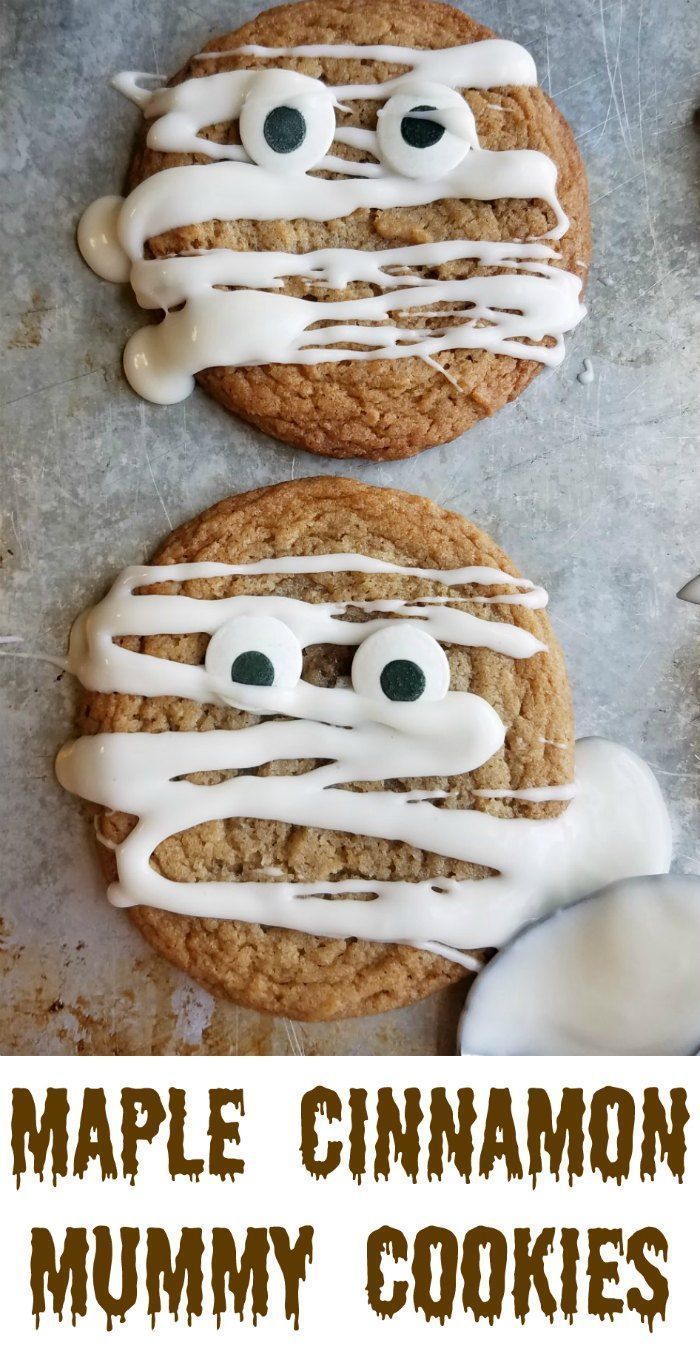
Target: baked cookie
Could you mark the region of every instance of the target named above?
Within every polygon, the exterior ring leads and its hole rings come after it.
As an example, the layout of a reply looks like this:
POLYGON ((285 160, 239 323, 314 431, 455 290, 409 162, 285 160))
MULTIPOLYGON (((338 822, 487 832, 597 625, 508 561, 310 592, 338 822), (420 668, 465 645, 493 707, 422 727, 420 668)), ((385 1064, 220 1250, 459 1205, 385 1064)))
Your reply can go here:
POLYGON ((547 890, 532 877, 531 864, 550 860, 552 820, 566 808, 573 774, 572 708, 564 664, 546 614, 544 592, 518 576, 504 553, 472 523, 421 498, 344 479, 318 478, 277 485, 229 498, 174 532, 148 566, 130 567, 72 630, 69 666, 88 690, 81 703, 81 737, 58 755, 58 779, 98 808, 97 834, 113 904, 130 907, 131 917, 155 948, 215 994, 254 1008, 309 1021, 367 1014, 409 1004, 461 978, 482 949, 500 945, 545 901, 547 890))
POLYGON ((78 238, 87 261, 106 278, 129 278, 142 305, 167 311, 163 322, 141 329, 126 345, 125 368, 131 385, 146 398, 165 404, 185 398, 196 380, 231 411, 292 445, 334 457, 401 458, 450 440, 519 395, 542 366, 562 361, 565 335, 585 314, 579 297, 591 252, 585 171, 569 126, 538 84, 531 56, 453 7, 426 0, 304 0, 262 14, 236 32, 214 39, 163 88, 149 91, 131 75, 116 78, 117 87, 142 106, 145 136, 131 167, 129 200, 101 199, 86 212, 78 238))

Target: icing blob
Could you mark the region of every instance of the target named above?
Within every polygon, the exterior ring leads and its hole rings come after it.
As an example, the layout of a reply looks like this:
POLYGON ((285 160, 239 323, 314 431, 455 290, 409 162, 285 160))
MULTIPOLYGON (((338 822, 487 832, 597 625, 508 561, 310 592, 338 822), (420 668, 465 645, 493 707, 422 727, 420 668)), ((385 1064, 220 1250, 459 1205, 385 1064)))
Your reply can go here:
POLYGON ((692 1055, 700 1045, 700 877, 657 874, 620 881, 534 925, 516 939, 488 965, 471 988, 458 1034, 462 1054, 503 1055, 692 1055))

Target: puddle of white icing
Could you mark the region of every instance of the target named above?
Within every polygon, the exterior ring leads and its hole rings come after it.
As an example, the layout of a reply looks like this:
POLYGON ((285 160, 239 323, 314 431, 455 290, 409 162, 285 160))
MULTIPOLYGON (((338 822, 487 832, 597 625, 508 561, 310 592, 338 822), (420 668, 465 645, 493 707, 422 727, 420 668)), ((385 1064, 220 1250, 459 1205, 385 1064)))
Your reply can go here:
MULTIPOLYGON (((494 709, 476 694, 448 691, 432 700, 389 701, 373 683, 368 651, 362 665, 362 691, 346 686, 323 690, 292 676, 289 687, 252 687, 230 680, 230 655, 235 654, 236 627, 245 626, 245 635, 281 637, 294 676, 301 672, 300 649, 319 642, 357 646, 384 633, 383 650, 392 654, 416 635, 415 656, 425 653, 425 633, 438 643, 483 646, 525 661, 543 647, 526 627, 482 619, 455 606, 456 599, 426 603, 390 598, 361 604, 367 618, 352 622, 339 615, 349 604, 313 604, 279 595, 202 599, 181 595, 135 595, 134 590, 150 583, 222 576, 337 572, 419 576, 450 586, 507 584, 518 592, 507 596, 528 610, 546 600, 530 583, 481 566, 447 571, 414 569, 342 552, 328 556, 283 558, 236 567, 204 562, 127 569, 101 603, 80 618, 73 629, 68 666, 89 689, 225 703, 272 718, 254 727, 233 731, 112 734, 81 738, 60 753, 56 773, 64 786, 91 801, 139 817, 139 825, 116 851, 119 879, 109 896, 118 905, 150 904, 175 912, 281 925, 324 936, 355 937, 455 949, 500 946, 530 919, 627 874, 668 870, 671 830, 658 786, 647 767, 631 753, 607 741, 585 740, 577 746, 575 800, 554 820, 500 819, 481 811, 452 808, 444 792, 348 791, 347 783, 418 777, 447 778, 483 766, 502 746, 507 732, 494 709), (409 883, 366 880, 299 883, 181 883, 165 880, 150 865, 151 854, 165 838, 206 821, 244 816, 404 842, 449 858, 484 866, 499 874, 476 882, 447 879, 409 883), (115 644, 119 636, 204 633, 214 637, 204 665, 194 666, 134 652, 115 644), (257 776, 251 771, 279 759, 323 759, 323 766, 296 776, 257 776), (199 786, 179 779, 197 771, 241 770, 218 786, 199 786), (358 891, 375 897, 362 901, 346 898, 358 891)), ((568 799, 574 787, 524 788, 515 800, 568 799)))
POLYGON ((124 200, 120 196, 110 195, 98 199, 90 205, 80 219, 77 236, 78 246, 86 262, 98 275, 108 281, 116 283, 128 282, 130 277, 130 262, 117 238, 118 223, 124 200))
POLYGON ((583 385, 587 385, 593 383, 595 379, 595 374, 591 360, 588 358, 583 359, 583 366, 581 370, 578 374, 578 382, 583 385))
MULTIPOLYGON (((332 104, 370 97, 382 103, 403 91, 420 101, 421 86, 431 91, 438 122, 454 112, 455 90, 536 83, 535 65, 525 49, 499 39, 441 51, 337 45, 274 50, 243 47, 240 53, 277 59, 312 55, 364 59, 379 51, 383 60, 411 66, 411 72, 380 84, 336 87, 280 69, 223 71, 152 91, 144 90, 139 73, 124 73, 114 82, 149 118, 148 145, 165 151, 206 153, 212 162, 161 170, 137 187, 121 207, 115 198, 100 199, 87 210, 79 229, 79 248, 95 272, 115 282, 130 278, 141 303, 166 310, 165 320, 134 335, 125 350, 125 371, 134 390, 153 402, 168 404, 188 396, 196 374, 209 366, 253 366, 275 363, 314 364, 417 356, 434 365, 434 353, 475 348, 554 366, 564 358, 564 337, 584 316, 578 277, 543 260, 557 258, 543 246, 513 242, 437 242, 427 248, 430 264, 466 258, 508 269, 506 273, 468 280, 400 279, 383 272, 378 255, 355 249, 324 250, 325 262, 317 269, 311 257, 222 250, 160 261, 144 261, 144 243, 154 235, 211 220, 336 220, 362 209, 424 205, 451 198, 543 200, 553 209, 557 226, 548 234, 559 239, 569 226, 556 194, 557 169, 550 157, 531 149, 492 152, 480 148, 467 102, 463 110, 472 130, 464 142, 464 157, 444 175, 432 178, 429 156, 424 173, 396 174, 375 160, 352 163, 327 154, 309 168, 340 170, 346 177, 329 181, 291 165, 265 148, 265 164, 254 164, 244 146, 212 143, 199 135, 210 124, 246 115, 262 79, 280 87, 279 102, 289 81, 295 82, 288 101, 304 111, 311 136, 321 103, 333 122, 332 104), (360 280, 379 282, 383 293, 373 298, 325 303, 278 294, 284 278, 301 274, 300 264, 313 281, 339 287, 360 280), (420 328, 420 310, 455 301, 464 310, 445 314, 443 330, 420 328), (419 325, 404 324, 407 310, 419 325)), ((372 129, 336 128, 336 141, 379 155, 378 138, 372 129)), ((415 246, 380 252, 383 264, 406 269, 419 262, 415 246)))
POLYGON ((459 1043, 462 1054, 503 1055, 689 1055, 700 1047, 700 877, 659 874, 623 880, 541 922, 520 936, 484 970, 472 989, 460 1026, 459 1043))
POLYGON ((700 574, 687 583, 679 592, 677 596, 680 600, 690 602, 696 604, 700 604, 700 574))

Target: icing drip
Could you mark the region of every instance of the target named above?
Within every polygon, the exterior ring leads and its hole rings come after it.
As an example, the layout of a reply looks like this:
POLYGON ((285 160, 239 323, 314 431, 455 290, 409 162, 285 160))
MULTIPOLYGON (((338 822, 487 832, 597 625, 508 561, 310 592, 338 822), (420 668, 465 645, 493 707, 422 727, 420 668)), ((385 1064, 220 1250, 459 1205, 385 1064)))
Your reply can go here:
POLYGON ((122 71, 112 77, 110 83, 115 90, 123 95, 144 111, 155 91, 144 86, 143 81, 155 82, 156 88, 161 88, 160 83, 161 77, 154 73, 131 71, 122 71))
POLYGON ((624 880, 540 923, 514 941, 485 971, 471 990, 460 1026, 461 1052, 489 1055, 692 1055, 700 1045, 700 877, 667 875, 624 880))
POLYGON ((138 186, 120 208, 113 197, 101 199, 86 212, 79 230, 79 247, 90 266, 103 277, 120 281, 129 276, 140 303, 168 312, 160 326, 143 329, 126 345, 125 370, 132 387, 151 401, 167 404, 187 397, 196 373, 208 367, 360 361, 417 356, 436 367, 435 353, 479 349, 554 366, 564 358, 563 336, 584 316, 579 278, 556 265, 557 255, 542 244, 453 241, 378 252, 331 248, 301 256, 220 250, 163 260, 144 260, 146 241, 165 232, 210 221, 339 220, 357 211, 422 206, 450 198, 543 200, 557 222, 548 235, 559 239, 569 227, 556 193, 557 169, 550 158, 536 150, 487 151, 479 146, 473 115, 460 89, 536 83, 534 63, 517 44, 492 40, 443 51, 337 45, 275 50, 242 47, 238 54, 276 59, 307 56, 373 59, 410 67, 410 72, 378 84, 335 87, 286 69, 220 71, 170 87, 144 88, 145 74, 126 72, 114 79, 118 89, 139 105, 149 123, 147 145, 161 151, 204 154, 210 163, 174 167, 155 174, 138 186), (323 302, 279 294, 285 279, 299 277, 341 291, 355 281, 381 287, 380 296, 323 302), (505 272, 467 279, 397 278, 395 271, 467 260, 505 272), (377 99, 379 134, 371 129, 334 127, 334 108, 365 98, 377 99), (242 144, 214 143, 200 134, 213 123, 240 120, 242 144), (282 113, 295 124, 298 145, 265 132, 269 118, 282 113), (368 153, 373 159, 354 162, 329 153, 333 141, 368 153), (404 123, 419 124, 428 119, 432 133, 404 142, 404 123), (316 170, 334 170, 341 178, 318 178, 316 170), (383 145, 394 168, 382 162, 383 145))
MULTIPOLYGON (((338 555, 288 558, 237 566, 203 563, 134 568, 124 572, 103 602, 79 619, 72 632, 68 668, 98 691, 178 696, 221 703, 274 718, 236 731, 112 734, 83 737, 60 751, 56 771, 63 786, 95 803, 136 816, 139 824, 116 850, 119 881, 108 894, 116 906, 150 905, 179 913, 286 926, 319 935, 408 942, 452 956, 465 949, 501 945, 529 919, 632 871, 664 871, 670 854, 670 830, 661 795, 650 771, 634 755, 605 741, 584 741, 577 748, 577 797, 556 820, 499 819, 484 812, 450 808, 445 790, 352 792, 347 784, 401 778, 448 777, 480 768, 503 746, 506 730, 494 709, 476 694, 443 690, 440 665, 431 667, 429 637, 435 642, 480 645, 523 659, 543 648, 525 628, 480 618, 462 610, 471 599, 312 604, 276 595, 246 595, 207 600, 180 595, 134 595, 135 588, 171 580, 341 572, 426 578, 446 586, 506 584, 517 592, 504 598, 532 607, 533 585, 490 568, 419 570, 353 554, 338 555), (180 883, 162 878, 149 863, 162 840, 204 822, 238 816, 396 840, 498 873, 482 880, 281 882, 276 881, 180 883), (358 690, 349 685, 326 690, 297 679, 292 645, 302 648, 318 642, 357 645, 358 690), (114 644, 115 636, 196 633, 212 635, 203 667, 136 653, 114 644), (266 679, 257 687, 234 681, 229 659, 257 635, 255 619, 290 675, 282 687, 266 679), (382 662, 428 660, 426 698, 389 700, 372 674, 373 653, 382 662), (259 777, 249 771, 282 759, 322 761, 320 766, 304 774, 259 777), (234 771, 224 782, 203 786, 182 779, 200 771, 234 771), (340 616, 350 606, 370 614, 359 623, 340 616), (244 639, 236 648, 233 637, 244 622, 244 639), (375 649, 363 653, 362 644, 369 636, 375 649)), ((518 799, 569 797, 572 787, 524 788, 518 799)))
POLYGON ((121 284, 130 280, 130 262, 122 248, 117 235, 118 221, 123 205, 123 198, 113 195, 108 195, 97 200, 85 211, 79 223, 77 237, 79 248, 84 258, 91 268, 107 281, 121 284))

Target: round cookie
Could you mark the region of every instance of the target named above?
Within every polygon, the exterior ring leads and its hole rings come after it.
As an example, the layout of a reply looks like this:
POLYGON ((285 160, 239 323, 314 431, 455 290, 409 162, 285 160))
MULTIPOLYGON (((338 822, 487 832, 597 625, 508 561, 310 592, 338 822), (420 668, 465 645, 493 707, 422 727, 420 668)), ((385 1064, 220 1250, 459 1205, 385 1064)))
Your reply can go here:
MULTIPOLYGON (((316 936, 279 927, 187 916, 152 907, 133 908, 129 915, 156 949, 215 994, 260 1010, 310 1021, 376 1013, 413 1002, 465 976, 464 968, 442 956, 412 946, 316 936)), ((286 557, 357 553, 406 566, 441 571, 478 565, 517 575, 510 561, 485 534, 461 517, 419 497, 336 478, 316 478, 277 485, 228 498, 174 532, 154 558, 154 563, 212 562, 236 565, 286 557)), ((473 617, 514 625, 547 646, 526 658, 514 658, 485 646, 445 645, 452 690, 485 699, 506 727, 504 747, 471 773, 435 778, 378 778, 370 785, 389 792, 439 789, 452 793, 451 806, 476 809, 504 819, 553 817, 563 810, 565 801, 512 801, 503 790, 570 784, 573 773, 573 716, 564 664, 546 614, 541 609, 477 599, 507 597, 514 590, 501 584, 457 586, 402 575, 400 597, 416 601, 431 597, 459 599, 473 617), (492 788, 502 789, 494 799, 485 794, 492 788)), ((242 817, 198 824, 161 842, 151 858, 156 871, 174 882, 376 880, 406 882, 484 878, 490 870, 415 849, 402 841, 242 817)), ((233 731, 258 726, 260 718, 234 707, 176 697, 92 693, 83 698, 80 723, 83 734, 233 731)), ((202 600, 248 595, 282 596, 315 604, 396 598, 385 576, 340 569, 325 573, 234 575, 151 584, 144 592, 202 600)), ((362 687, 371 681, 371 656, 360 661, 355 647, 323 643, 303 648, 303 678, 324 689, 362 687)), ((173 633, 121 640, 131 652, 201 666, 209 635, 173 633)), ((111 846, 122 842, 135 824, 134 816, 101 810, 97 822, 101 858, 110 881, 117 879, 111 846)), ((314 760, 277 760, 259 768, 260 777, 309 771, 314 760)), ((420 660, 438 698, 445 688, 442 668, 420 660)), ((193 774, 191 781, 213 786, 224 774, 193 774)), ((253 640, 245 643, 248 657, 256 648, 253 640)))
MULTIPOLYGON (((425 448, 450 441, 521 394, 542 364, 510 353, 448 348, 423 356, 352 361, 207 367, 196 378, 225 407, 277 438, 324 455, 382 460, 409 457, 425 448)), ((336 86, 389 81, 408 68, 364 58, 359 77, 357 58, 284 55, 276 58, 227 52, 248 44, 280 49, 318 44, 390 45, 430 50, 453 47, 493 38, 492 32, 452 6, 428 0, 305 0, 265 12, 237 31, 211 40, 204 50, 218 55, 192 60, 175 76, 173 83, 220 72, 281 66, 336 86)), ((368 252, 447 241, 527 242, 542 237, 555 226, 555 212, 542 199, 445 197, 424 205, 364 207, 332 220, 233 220, 217 219, 152 236, 148 246, 153 257, 213 250, 307 252, 339 247, 368 252)), ((560 267, 585 280, 590 254, 590 229, 585 171, 569 125, 543 90, 533 85, 464 91, 475 120, 480 146, 488 151, 534 150, 545 154, 558 167, 557 195, 571 225, 556 246, 560 267)), ((371 282, 356 281, 335 290, 317 279, 285 278, 279 291, 292 297, 331 303, 376 297, 381 291, 371 282)), ((204 155, 152 149, 143 144, 132 163, 131 188, 167 167, 208 163, 204 155)), ((437 279, 483 278, 505 271, 479 259, 414 266, 417 275, 437 279)), ((337 127, 357 126, 368 136, 377 125, 377 100, 359 99, 336 109, 337 127)), ((239 143, 238 120, 228 120, 200 131, 210 141, 239 143)), ((330 151, 348 161, 367 160, 367 150, 335 141, 330 151)), ((428 334, 442 323, 433 311, 427 319, 401 318, 409 329, 421 326, 428 334)), ((285 201, 285 179, 280 175, 279 202, 285 201)), ((320 178, 338 178, 334 171, 320 170, 320 178)), ((545 326, 543 345, 553 346, 545 326)))

